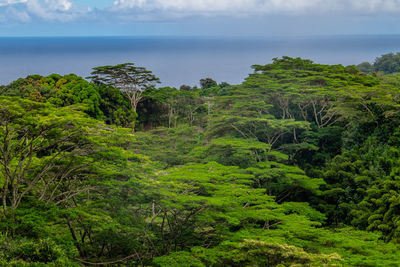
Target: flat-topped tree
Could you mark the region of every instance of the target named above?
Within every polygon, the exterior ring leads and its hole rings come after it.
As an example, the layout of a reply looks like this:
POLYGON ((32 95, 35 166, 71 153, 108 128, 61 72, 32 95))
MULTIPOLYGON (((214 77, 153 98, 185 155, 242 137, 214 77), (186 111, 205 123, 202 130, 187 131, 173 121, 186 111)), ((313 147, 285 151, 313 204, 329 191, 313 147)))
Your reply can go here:
POLYGON ((104 84, 112 86, 119 89, 129 100, 132 108, 134 112, 136 112, 138 103, 142 100, 142 92, 147 88, 156 84, 160 82, 159 79, 148 70, 143 67, 138 67, 134 66, 134 63, 122 63, 124 64, 102 66, 93 68, 92 76, 86 77, 94 83, 98 85, 104 84))

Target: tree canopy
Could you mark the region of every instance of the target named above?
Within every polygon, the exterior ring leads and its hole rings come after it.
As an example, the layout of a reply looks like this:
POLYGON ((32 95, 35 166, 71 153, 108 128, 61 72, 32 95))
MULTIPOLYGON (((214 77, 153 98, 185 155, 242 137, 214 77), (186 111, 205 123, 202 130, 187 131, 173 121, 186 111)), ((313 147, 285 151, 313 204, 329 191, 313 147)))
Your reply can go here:
POLYGON ((159 79, 148 70, 143 67, 138 67, 133 64, 135 63, 122 63, 124 64, 102 66, 93 68, 93 72, 91 74, 88 78, 95 84, 100 85, 109 85, 119 89, 129 100, 132 108, 135 113, 136 111, 137 105, 140 101, 142 92, 148 87, 153 85, 159 82, 159 79))
POLYGON ((369 73, 376 72, 386 74, 399 73, 400 71, 400 53, 388 53, 376 58, 372 65, 370 62, 364 62, 360 64, 357 66, 362 72, 369 73))
POLYGON ((130 63, 95 68, 91 83, 75 75, 32 75, 0 88, 0 265, 11 266, 330 266, 400 266, 400 168, 400 77, 396 74, 367 74, 352 66, 317 64, 307 59, 284 57, 273 59, 271 63, 253 66, 254 71, 239 85, 219 84, 211 79, 203 79, 201 88, 186 86, 179 88, 153 86, 158 79, 149 71, 130 63), (126 90, 138 96, 135 110, 126 90), (136 131, 133 135, 130 127, 135 123, 136 131))

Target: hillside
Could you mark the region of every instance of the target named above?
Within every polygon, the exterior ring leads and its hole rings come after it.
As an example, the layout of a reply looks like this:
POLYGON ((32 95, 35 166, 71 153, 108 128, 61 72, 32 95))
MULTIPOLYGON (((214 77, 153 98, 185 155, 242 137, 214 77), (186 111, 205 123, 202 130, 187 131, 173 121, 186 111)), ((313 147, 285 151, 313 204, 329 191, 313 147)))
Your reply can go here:
MULTIPOLYGON (((365 74, 354 66, 324 65, 298 58, 274 58, 271 64, 253 66, 254 71, 240 85, 220 84, 209 78, 201 80, 200 87, 182 86, 178 88, 156 87, 156 78, 146 84, 144 78, 134 90, 116 76, 111 67, 95 69, 89 81, 75 75, 27 76, 0 88, 0 183, 2 204, 0 230, 0 264, 8 266, 356 266, 400 266, 400 75, 365 74)), ((130 75, 149 75, 150 71, 130 68, 130 75)))

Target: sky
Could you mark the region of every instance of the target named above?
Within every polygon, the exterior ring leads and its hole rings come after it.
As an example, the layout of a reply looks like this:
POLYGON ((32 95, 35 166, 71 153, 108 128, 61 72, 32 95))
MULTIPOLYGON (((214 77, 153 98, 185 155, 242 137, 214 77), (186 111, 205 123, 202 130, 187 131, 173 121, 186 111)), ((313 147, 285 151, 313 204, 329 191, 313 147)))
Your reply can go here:
POLYGON ((400 34, 400 0, 0 0, 0 36, 221 36, 293 36, 327 35, 348 34, 400 34))

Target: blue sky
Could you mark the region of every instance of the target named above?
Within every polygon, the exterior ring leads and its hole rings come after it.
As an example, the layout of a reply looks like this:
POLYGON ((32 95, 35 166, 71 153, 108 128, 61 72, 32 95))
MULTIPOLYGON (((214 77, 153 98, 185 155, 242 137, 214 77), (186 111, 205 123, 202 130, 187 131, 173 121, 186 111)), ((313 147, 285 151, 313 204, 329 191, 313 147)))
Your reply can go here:
POLYGON ((206 36, 224 35, 229 36, 311 35, 350 34, 400 34, 400 0, 0 0, 0 36, 93 36, 112 35, 191 36, 195 35, 206 36))

